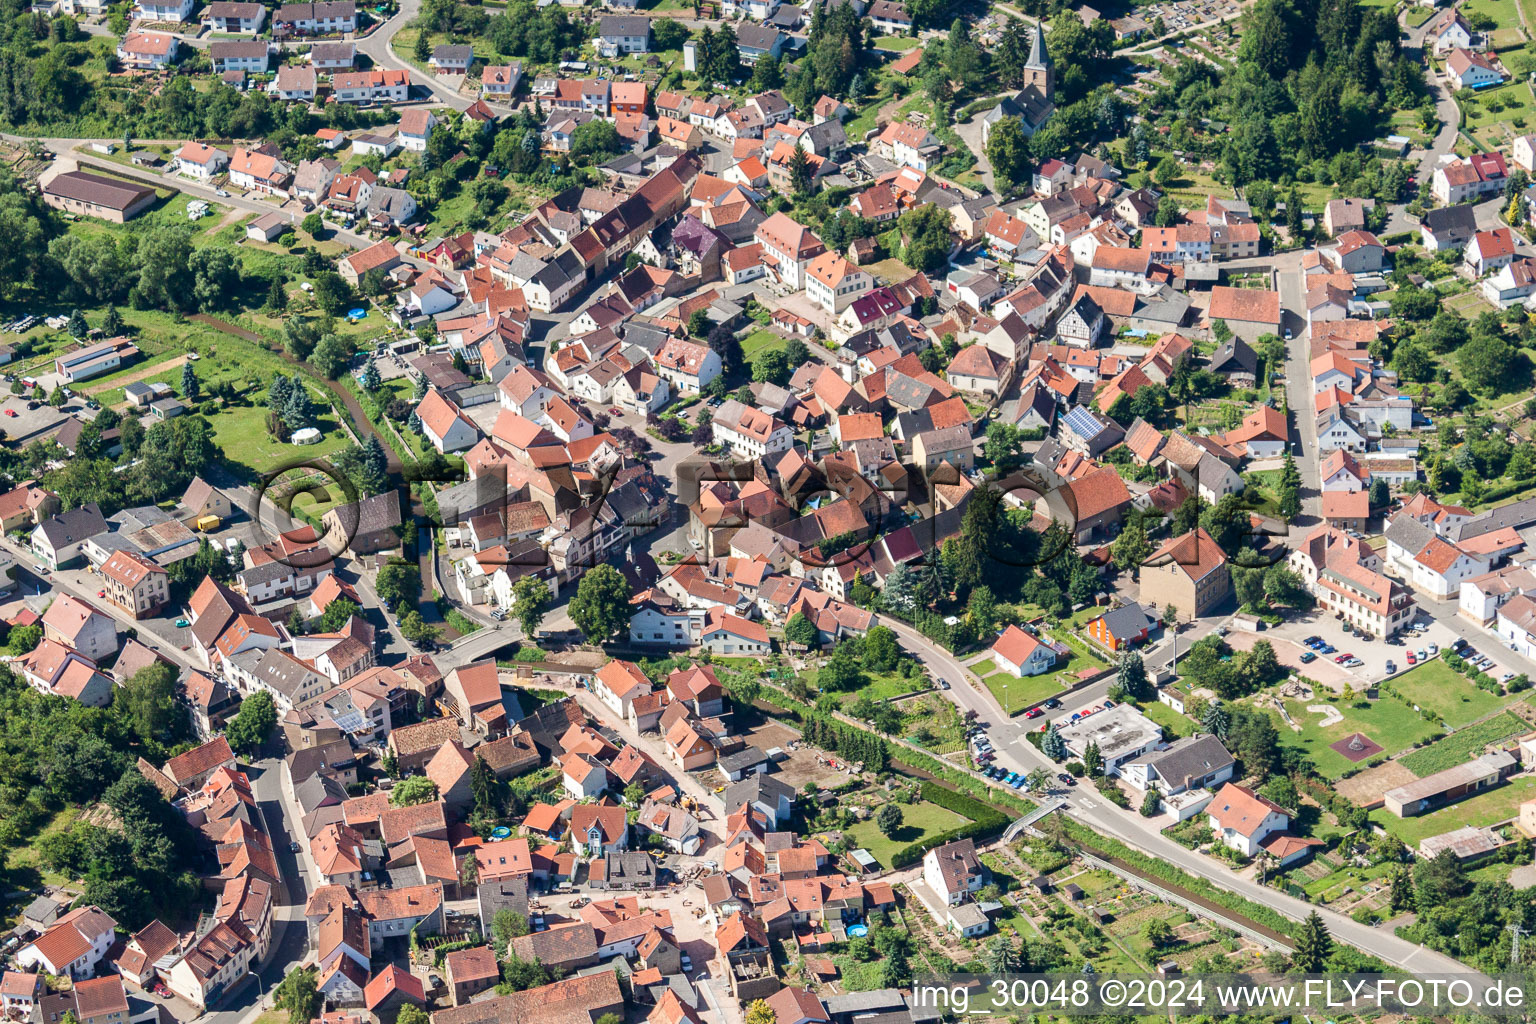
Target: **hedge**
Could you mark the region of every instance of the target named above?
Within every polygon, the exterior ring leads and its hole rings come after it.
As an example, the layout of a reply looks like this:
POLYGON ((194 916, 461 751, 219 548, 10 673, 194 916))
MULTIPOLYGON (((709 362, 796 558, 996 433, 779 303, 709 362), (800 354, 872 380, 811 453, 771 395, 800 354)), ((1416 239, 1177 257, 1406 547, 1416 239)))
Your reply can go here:
POLYGON ((903 848, 891 856, 888 867, 893 871, 916 863, 930 849, 967 838, 977 839, 989 837, 1006 829, 1010 820, 987 804, 965 795, 938 785, 930 780, 924 780, 919 788, 922 799, 972 819, 968 824, 938 834, 903 848))
MULTIPOLYGON (((1031 812, 1036 806, 1033 802, 1007 793, 997 792, 965 772, 905 745, 887 741, 892 760, 898 760, 908 766, 949 781, 962 791, 973 792, 979 790, 998 803, 1022 815, 1031 812)), ((802 725, 817 713, 813 706, 794 697, 780 687, 766 682, 760 684, 759 699, 793 716, 802 725)), ((862 728, 837 721, 843 727, 862 728)))

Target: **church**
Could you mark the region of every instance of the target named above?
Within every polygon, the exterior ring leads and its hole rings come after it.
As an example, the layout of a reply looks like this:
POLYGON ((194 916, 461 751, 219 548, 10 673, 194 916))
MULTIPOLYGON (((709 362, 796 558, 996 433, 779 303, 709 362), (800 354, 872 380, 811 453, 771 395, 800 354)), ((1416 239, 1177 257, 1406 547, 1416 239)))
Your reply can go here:
POLYGON ((1025 136, 1031 136, 1041 128, 1054 111, 1054 66, 1045 44, 1043 27, 1036 25, 1028 59, 1025 68, 1025 85, 1015 96, 1005 98, 986 114, 982 127, 982 143, 984 147, 989 143, 991 132, 995 125, 1008 118, 1018 118, 1025 136))

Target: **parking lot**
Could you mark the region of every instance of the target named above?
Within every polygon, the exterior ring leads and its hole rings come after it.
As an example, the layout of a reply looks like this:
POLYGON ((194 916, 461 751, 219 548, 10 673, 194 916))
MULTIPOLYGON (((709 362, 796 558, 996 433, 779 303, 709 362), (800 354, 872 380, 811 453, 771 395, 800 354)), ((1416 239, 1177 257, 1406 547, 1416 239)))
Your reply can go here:
MULTIPOLYGON (((1322 612, 1281 623, 1258 633, 1235 630, 1225 639, 1236 650, 1247 650, 1260 638, 1269 639, 1281 664, 1339 693, 1346 682, 1355 687, 1377 682, 1408 669, 1421 660, 1436 657, 1440 649, 1451 647, 1460 639, 1455 631, 1421 611, 1411 628, 1390 640, 1360 638, 1347 632, 1346 624, 1322 612), (1316 636, 1335 649, 1332 653, 1306 647, 1306 639, 1316 636), (1352 654, 1361 664, 1347 667, 1336 661, 1342 654, 1352 654), (1303 660, 1309 652, 1315 657, 1303 660)), ((1469 644, 1492 661, 1487 673, 1497 680, 1519 671, 1499 658, 1504 649, 1495 635, 1473 631, 1469 644)))

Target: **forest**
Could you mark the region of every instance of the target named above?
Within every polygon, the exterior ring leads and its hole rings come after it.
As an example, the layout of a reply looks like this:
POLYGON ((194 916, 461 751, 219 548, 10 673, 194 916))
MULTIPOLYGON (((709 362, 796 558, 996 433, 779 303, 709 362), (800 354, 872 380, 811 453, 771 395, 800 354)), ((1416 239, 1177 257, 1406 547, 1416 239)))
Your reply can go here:
MULTIPOLYGON (((69 698, 39 694, 5 666, 0 668, 0 864, 10 862, 13 852, 29 850, 43 866, 85 880, 84 900, 102 906, 123 928, 136 929, 157 915, 176 920, 201 897, 193 839, 184 819, 136 769, 135 760, 142 755, 156 764, 191 747, 185 713, 173 700, 174 674, 163 665, 144 669, 115 691, 113 704, 106 708, 88 708, 69 698), (99 802, 112 813, 37 836, 52 817, 67 808, 90 808, 99 802)), ((7 888, 37 884, 22 871, 7 870, 7 888)))

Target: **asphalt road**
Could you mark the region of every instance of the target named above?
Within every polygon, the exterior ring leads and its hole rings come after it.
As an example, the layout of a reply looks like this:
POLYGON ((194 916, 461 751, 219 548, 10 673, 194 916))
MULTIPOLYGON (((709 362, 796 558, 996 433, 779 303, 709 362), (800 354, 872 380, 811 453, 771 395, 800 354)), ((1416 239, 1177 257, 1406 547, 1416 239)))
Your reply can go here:
MULTIPOLYGON (((1419 973, 1465 974, 1468 969, 1456 960, 1400 938, 1384 930, 1368 927, 1324 907, 1317 907, 1237 875, 1220 862, 1188 850, 1147 826, 1146 820, 1134 811, 1118 808, 1084 785, 1062 791, 1059 786, 1052 794, 1066 802, 1064 813, 1088 826, 1123 841, 1149 855, 1298 921, 1314 910, 1321 914, 1334 938, 1372 953, 1393 966, 1419 973)), ((978 720, 988 724, 988 733, 997 751, 997 765, 1024 774, 1041 767, 1054 777, 1061 767, 1040 753, 1026 738, 1026 732, 1038 723, 1009 718, 985 690, 972 682, 953 656, 933 646, 911 629, 893 621, 881 619, 896 630, 902 645, 951 686, 944 693, 964 710, 975 710, 978 720)))

